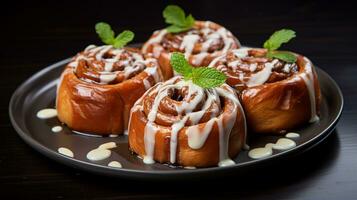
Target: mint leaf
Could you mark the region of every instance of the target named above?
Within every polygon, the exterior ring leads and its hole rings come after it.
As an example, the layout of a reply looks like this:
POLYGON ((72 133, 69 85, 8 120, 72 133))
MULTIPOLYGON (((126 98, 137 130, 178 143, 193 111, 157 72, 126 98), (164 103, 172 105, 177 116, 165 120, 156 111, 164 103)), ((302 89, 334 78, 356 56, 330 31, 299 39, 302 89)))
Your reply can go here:
POLYGON ((134 33, 132 31, 126 30, 125 30, 116 37, 113 45, 116 48, 121 48, 123 47, 128 43, 134 39, 134 33))
POLYGON ((114 33, 111 28, 109 24, 102 22, 100 22, 95 25, 95 28, 97 34, 98 34, 103 43, 108 44, 113 44, 114 40, 114 33))
POLYGON ((283 43, 287 43, 289 41, 293 38, 296 37, 295 32, 295 31, 288 29, 281 29, 281 30, 274 32, 270 37, 264 44, 263 47, 269 50, 270 51, 278 49, 283 43))
POLYGON ((182 53, 174 52, 171 56, 170 63, 174 70, 179 73, 183 75, 185 77, 189 77, 192 72, 193 67, 189 64, 182 53))
POLYGON ((186 27, 192 27, 194 25, 195 21, 194 17, 190 14, 186 17, 185 23, 186 27))
POLYGON ((276 58, 280 60, 282 60, 289 63, 295 63, 297 59, 297 58, 293 53, 280 51, 271 51, 267 53, 267 57, 270 58, 276 58))
POLYGON ((179 26, 183 26, 187 25, 184 23, 186 22, 185 18, 185 14, 184 12, 179 6, 175 5, 169 5, 164 9, 163 14, 164 19, 165 17, 165 22, 169 24, 174 24, 179 26))
POLYGON ((193 68, 192 75, 192 79, 193 83, 203 88, 211 88, 219 86, 223 84, 226 80, 226 76, 221 72, 214 68, 200 67, 196 68, 193 68))
POLYGON ((263 47, 268 50, 266 57, 271 58, 276 58, 283 61, 290 63, 292 63, 296 62, 297 58, 294 54, 289 52, 283 51, 274 51, 276 50, 284 43, 285 43, 289 42, 292 38, 296 37, 295 31, 288 29, 281 29, 281 30, 274 32, 270 37, 264 44, 263 47))
POLYGON ((175 52, 171 54, 170 63, 174 70, 179 73, 183 75, 184 79, 187 80, 191 79, 193 83, 203 88, 211 88, 219 86, 225 82, 226 78, 225 74, 221 72, 214 68, 202 67, 200 67, 196 68, 190 65, 182 53, 175 52))
POLYGON ((100 22, 95 25, 95 29, 97 33, 101 39, 103 43, 110 45, 113 45, 114 48, 121 48, 125 46, 128 43, 133 40, 134 36, 134 34, 132 31, 128 30, 126 30, 122 32, 116 37, 114 39, 114 31, 112 30, 110 25, 104 22, 100 22))
POLYGON ((182 32, 188 30, 194 25, 195 21, 194 17, 191 14, 186 17, 184 12, 183 9, 176 5, 170 5, 166 7, 163 12, 163 17, 165 18, 165 22, 168 24, 170 24, 170 26, 166 28, 167 31, 171 33, 175 33, 182 32))

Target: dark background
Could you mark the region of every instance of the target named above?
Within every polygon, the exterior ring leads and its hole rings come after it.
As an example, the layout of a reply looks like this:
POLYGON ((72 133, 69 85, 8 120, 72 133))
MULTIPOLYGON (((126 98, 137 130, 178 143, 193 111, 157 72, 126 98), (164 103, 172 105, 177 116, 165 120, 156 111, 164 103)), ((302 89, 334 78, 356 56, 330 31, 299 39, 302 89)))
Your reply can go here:
POLYGON ((337 128, 324 142, 305 154, 244 175, 227 173, 227 177, 203 181, 177 182, 161 182, 151 183, 108 178, 90 174, 60 165, 44 157, 27 146, 16 134, 10 123, 8 115, 8 103, 12 93, 18 85, 37 71, 50 64, 73 55, 91 43, 100 44, 94 30, 94 24, 99 21, 107 21, 118 32, 124 29, 130 29, 136 33, 135 42, 144 42, 152 32, 165 26, 161 13, 164 8, 170 1, 128 1, 62 2, 57 1, 41 2, 28 1, 24 2, 14 1, 1 4, 1 31, 0 65, 1 69, 0 88, 0 134, 0 199, 5 199, 21 197, 25 199, 78 199, 145 198, 207 198, 211 197, 244 199, 249 197, 255 199, 357 199, 357 193, 357 80, 357 58, 356 54, 357 36, 357 12, 355 6, 343 1, 261 1, 205 1, 201 0, 173 2, 180 5, 197 19, 211 20, 221 24, 230 30, 238 37, 242 44, 260 47, 266 38, 275 30, 286 27, 294 29, 297 33, 297 38, 283 48, 304 54, 335 79, 343 91, 345 100, 345 109, 337 128))

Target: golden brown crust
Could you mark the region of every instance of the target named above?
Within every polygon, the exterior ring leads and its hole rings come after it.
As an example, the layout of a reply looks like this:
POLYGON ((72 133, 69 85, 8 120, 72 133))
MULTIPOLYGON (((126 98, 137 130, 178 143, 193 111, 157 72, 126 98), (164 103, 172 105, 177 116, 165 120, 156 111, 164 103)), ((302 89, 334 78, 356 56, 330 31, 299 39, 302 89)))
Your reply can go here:
MULTIPOLYGON (((309 122, 312 116, 310 94, 307 85, 302 76, 307 76, 307 65, 311 66, 313 78, 313 94, 315 98, 315 103, 316 113, 318 114, 321 101, 321 94, 316 73, 312 64, 308 59, 300 55, 298 55, 296 64, 297 68, 295 67, 296 72, 273 72, 266 83, 254 86, 247 86, 248 81, 245 78, 246 73, 251 73, 249 72, 240 71, 239 66, 237 72, 229 74, 230 78, 227 82, 233 87, 234 87, 241 92, 241 101, 245 111, 249 130, 256 133, 267 134, 271 133, 278 134, 283 134, 286 130, 290 130, 309 122), (240 79, 238 78, 240 73, 244 73, 244 79, 242 75, 240 79), (280 74, 279 79, 275 80, 276 74, 280 74), (280 80, 281 76, 284 79, 280 80)), ((227 63, 218 62, 213 65, 222 70, 227 63)), ((223 70, 227 73, 228 70, 223 70)))
POLYGON ((101 84, 86 80, 81 79, 77 76, 73 67, 67 65, 61 76, 61 81, 58 89, 57 96, 56 105, 58 113, 58 118, 69 127, 74 130, 82 132, 105 135, 110 134, 122 134, 127 128, 128 121, 130 110, 135 102, 147 89, 144 83, 145 79, 150 85, 154 85, 156 81, 152 74, 145 71, 142 71, 129 79, 123 81, 123 82, 112 84, 101 84))
MULTIPOLYGON (((177 159, 176 164, 183 166, 190 166, 201 167, 216 166, 219 161, 219 133, 217 124, 215 124, 212 129, 203 147, 199 149, 192 149, 188 144, 188 138, 186 134, 187 126, 180 131, 179 130, 178 138, 177 159)), ((146 156, 144 139, 145 127, 147 120, 143 113, 137 111, 132 114, 132 118, 129 130, 129 145, 131 150, 142 157, 146 156)), ((160 128, 155 136, 155 149, 154 160, 161 163, 170 163, 170 140, 171 130, 167 128, 160 128)), ((237 121, 232 130, 229 141, 229 157, 233 158, 237 156, 241 149, 243 148, 245 137, 240 126, 243 126, 244 121, 241 115, 237 116, 237 121)), ((204 127, 205 123, 200 126, 204 127)))
MULTIPOLYGON (((242 148, 245 142, 245 120, 243 110, 238 108, 231 100, 226 98, 224 101, 224 107, 218 108, 212 106, 204 113, 211 113, 213 117, 202 117, 198 125, 188 121, 182 129, 178 133, 175 165, 188 166, 205 167, 217 165, 219 161, 220 143, 220 131, 218 125, 218 120, 215 121, 202 147, 198 149, 194 149, 189 146, 189 139, 187 134, 189 128, 196 125, 198 126, 199 134, 203 134, 203 130, 212 118, 216 115, 217 119, 222 118, 223 127, 226 127, 230 121, 234 109, 237 109, 234 119, 234 125, 229 134, 228 155, 232 158, 236 156, 242 148), (218 113, 212 113, 216 109, 223 109, 218 113)), ((165 101, 166 96, 160 103, 158 114, 152 125, 156 128, 154 151, 154 160, 161 163, 170 163, 170 142, 172 135, 172 123, 170 118, 175 118, 177 123, 183 116, 176 113, 172 112, 171 108, 175 108, 182 103, 171 99, 165 101)), ((130 149, 144 158, 147 154, 145 144, 146 127, 148 123, 148 114, 152 109, 152 105, 154 101, 154 97, 158 95, 155 92, 151 95, 149 90, 132 110, 130 123, 128 131, 129 135, 129 143, 130 149)), ((196 107, 194 111, 200 111, 203 107, 196 107)), ((154 86, 151 90, 155 90, 154 86)))
POLYGON ((220 25, 212 22, 206 21, 195 21, 195 25, 191 30, 181 33, 174 34, 170 33, 166 33, 162 36, 162 40, 152 42, 152 39, 158 38, 163 31, 166 30, 161 30, 154 33, 147 42, 143 45, 142 52, 149 57, 153 57, 157 58, 161 68, 165 81, 174 76, 172 68, 170 64, 170 53, 174 52, 178 52, 187 53, 184 48, 180 47, 184 36, 192 31, 198 31, 197 35, 200 35, 200 39, 194 44, 192 51, 188 57, 189 62, 194 66, 206 66, 215 58, 223 54, 230 49, 235 49, 240 47, 240 43, 230 32, 220 25), (206 28, 210 28, 215 34, 220 29, 224 30, 221 34, 225 35, 228 39, 220 38, 208 45, 208 47, 203 47, 204 42, 207 41, 206 36, 202 34, 202 29, 206 28), (225 49, 225 42, 227 42, 228 47, 225 49))

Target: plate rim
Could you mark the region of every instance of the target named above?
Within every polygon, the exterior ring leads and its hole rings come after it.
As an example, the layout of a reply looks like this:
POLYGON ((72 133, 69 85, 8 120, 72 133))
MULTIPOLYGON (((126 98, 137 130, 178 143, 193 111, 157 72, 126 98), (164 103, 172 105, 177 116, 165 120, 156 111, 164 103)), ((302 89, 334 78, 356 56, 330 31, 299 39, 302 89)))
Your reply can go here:
POLYGON ((315 66, 315 68, 319 73, 323 73, 330 83, 336 89, 338 98, 341 103, 336 116, 330 124, 322 131, 314 137, 294 148, 273 155, 263 159, 253 160, 235 165, 223 167, 198 168, 194 170, 162 170, 148 171, 124 168, 114 168, 84 161, 62 155, 43 145, 32 137, 24 130, 21 127, 17 122, 14 115, 14 108, 16 101, 21 95, 22 91, 30 87, 30 83, 48 72, 69 62, 72 58, 67 58, 52 64, 38 71, 25 80, 21 85, 16 88, 11 97, 9 104, 9 114, 12 125, 18 134, 26 143, 37 151, 49 158, 71 167, 77 168, 95 173, 114 176, 132 178, 141 178, 148 177, 165 179, 173 176, 182 175, 200 175, 213 172, 223 172, 240 168, 245 168, 254 165, 260 165, 289 156, 291 154, 300 154, 310 149, 318 144, 330 135, 330 134, 334 129, 340 118, 344 107, 344 100, 342 91, 334 79, 330 75, 320 68, 315 66), (166 175, 161 177, 156 175, 166 175))

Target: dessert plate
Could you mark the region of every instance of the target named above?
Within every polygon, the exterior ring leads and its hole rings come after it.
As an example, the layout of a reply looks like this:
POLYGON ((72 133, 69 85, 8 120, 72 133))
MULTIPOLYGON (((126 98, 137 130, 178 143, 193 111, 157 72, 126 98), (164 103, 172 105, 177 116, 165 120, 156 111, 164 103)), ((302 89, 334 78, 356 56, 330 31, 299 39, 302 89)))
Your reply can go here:
MULTIPOLYGON (((61 163, 88 171, 113 176, 140 179, 184 179, 198 177, 218 176, 221 174, 226 174, 234 171, 234 173, 259 166, 306 151, 320 142, 328 136, 335 127, 341 114, 343 107, 343 97, 340 89, 333 79, 324 71, 316 67, 323 97, 322 100, 320 121, 312 124, 308 124, 300 128, 293 131, 299 133, 301 137, 293 139, 296 143, 296 147, 283 151, 273 150, 273 155, 262 159, 255 160, 250 158, 247 150, 243 150, 234 160, 236 164, 231 166, 223 167, 214 167, 198 169, 187 169, 160 164, 147 165, 142 162, 142 160, 128 150, 127 136, 109 137, 96 137, 75 133, 64 126, 62 131, 55 133, 51 131, 52 127, 61 125, 57 118, 52 118, 45 120, 36 117, 37 112, 43 108, 55 108, 56 89, 56 85, 59 80, 60 74, 70 59, 66 59, 47 67, 35 74, 23 83, 14 93, 11 99, 9 107, 9 112, 12 124, 21 138, 32 147, 44 155, 61 163), (88 160, 86 156, 88 152, 107 142, 115 142, 118 146, 111 150, 111 154, 109 158, 96 162, 88 160), (59 147, 65 147, 71 150, 74 154, 73 158, 58 153, 59 147), (115 168, 107 166, 110 161, 117 161, 121 163, 122 168, 115 168)), ((247 142, 251 148, 264 147, 265 144, 274 142, 285 136, 261 136, 252 138, 247 142)))

